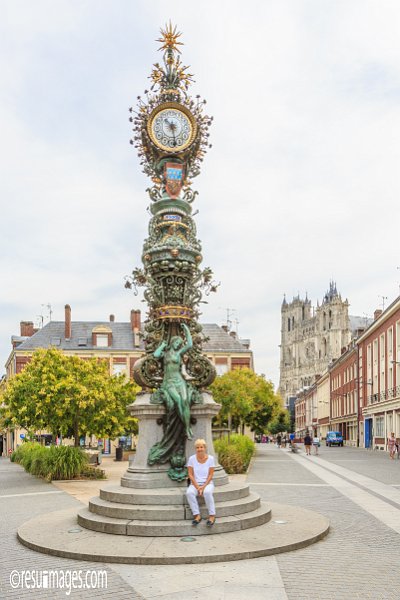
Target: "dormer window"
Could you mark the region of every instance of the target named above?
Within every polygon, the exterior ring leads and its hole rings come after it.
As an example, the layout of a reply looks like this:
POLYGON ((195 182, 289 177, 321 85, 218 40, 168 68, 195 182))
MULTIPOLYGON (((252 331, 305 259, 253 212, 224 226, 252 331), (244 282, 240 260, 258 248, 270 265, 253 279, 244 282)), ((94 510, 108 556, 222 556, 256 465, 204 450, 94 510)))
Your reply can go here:
POLYGON ((98 334, 100 333, 96 334, 96 346, 99 347, 107 347, 109 346, 108 339, 108 334, 98 334))
POLYGON ((96 326, 92 331, 92 346, 100 348, 109 348, 112 344, 112 331, 110 327, 104 326, 96 326))

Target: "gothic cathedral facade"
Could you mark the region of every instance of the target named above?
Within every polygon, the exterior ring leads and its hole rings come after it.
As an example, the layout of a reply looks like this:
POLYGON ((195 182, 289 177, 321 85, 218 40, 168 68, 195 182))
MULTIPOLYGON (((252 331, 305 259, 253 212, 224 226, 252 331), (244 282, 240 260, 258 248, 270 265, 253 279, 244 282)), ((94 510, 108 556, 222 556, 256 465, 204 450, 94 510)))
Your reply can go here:
POLYGON ((321 304, 317 303, 317 308, 312 307, 311 302, 308 298, 302 299, 297 295, 289 304, 284 297, 281 309, 281 330, 280 377, 279 392, 284 401, 284 406, 289 407, 291 398, 295 397, 300 389, 313 384, 317 375, 322 375, 327 369, 329 364, 340 356, 343 348, 347 347, 353 336, 358 333, 363 320, 358 317, 350 317, 348 312, 349 306, 348 300, 343 300, 337 290, 335 282, 331 282, 329 289, 325 295, 321 304))

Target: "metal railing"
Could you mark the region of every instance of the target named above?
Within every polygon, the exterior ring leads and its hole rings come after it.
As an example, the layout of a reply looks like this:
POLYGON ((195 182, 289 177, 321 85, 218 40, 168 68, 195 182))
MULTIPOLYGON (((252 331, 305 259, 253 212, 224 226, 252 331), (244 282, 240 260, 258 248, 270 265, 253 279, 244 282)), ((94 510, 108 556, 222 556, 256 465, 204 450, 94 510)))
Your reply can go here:
POLYGON ((367 404, 369 405, 374 404, 388 400, 394 399, 400 396, 400 384, 394 388, 391 388, 381 392, 372 394, 367 397, 367 404))

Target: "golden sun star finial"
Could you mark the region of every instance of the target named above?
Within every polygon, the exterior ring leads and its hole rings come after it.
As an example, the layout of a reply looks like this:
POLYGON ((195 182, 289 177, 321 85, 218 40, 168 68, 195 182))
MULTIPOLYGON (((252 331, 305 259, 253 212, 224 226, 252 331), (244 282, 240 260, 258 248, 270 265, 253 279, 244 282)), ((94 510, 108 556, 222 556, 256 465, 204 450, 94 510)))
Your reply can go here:
POLYGON ((165 27, 164 29, 160 28, 161 38, 155 40, 163 44, 159 49, 165 51, 169 49, 181 53, 178 47, 179 46, 184 44, 176 39, 182 35, 182 33, 177 31, 177 27, 172 25, 171 20, 165 27))

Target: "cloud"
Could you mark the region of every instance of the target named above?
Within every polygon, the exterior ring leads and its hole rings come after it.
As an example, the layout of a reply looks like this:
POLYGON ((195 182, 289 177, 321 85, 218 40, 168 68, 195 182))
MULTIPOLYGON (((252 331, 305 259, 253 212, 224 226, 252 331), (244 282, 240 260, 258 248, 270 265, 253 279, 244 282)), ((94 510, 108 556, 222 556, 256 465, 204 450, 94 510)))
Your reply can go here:
POLYGON ((2 286, 0 332, 0 352, 3 364, 10 348, 9 339, 21 319, 35 319, 43 304, 52 303, 56 320, 63 318, 63 304, 71 302, 75 319, 103 319, 112 311, 118 320, 127 320, 136 299, 122 288, 123 276, 140 263, 142 243, 147 234, 147 182, 128 143, 130 135, 127 108, 147 86, 151 64, 160 58, 155 40, 160 26, 171 18, 183 33, 183 59, 195 74, 194 92, 208 98, 207 108, 215 119, 211 132, 213 146, 204 162, 202 173, 193 186, 201 193, 196 201, 198 233, 203 243, 204 264, 213 267, 221 288, 203 309, 203 319, 221 323, 226 317, 225 308, 236 308, 240 336, 251 338, 257 369, 278 383, 281 300, 284 294, 307 293, 314 303, 324 295, 330 279, 335 279, 343 296, 349 298, 352 314, 372 314, 384 295, 391 301, 399 292, 398 248, 400 44, 398 36, 399 2, 352 0, 322 3, 317 0, 230 1, 189 3, 178 0, 103 3, 68 1, 6 2, 6 17, 0 25, 0 123, 2 134, 0 191, 2 202, 0 237, 2 286))

